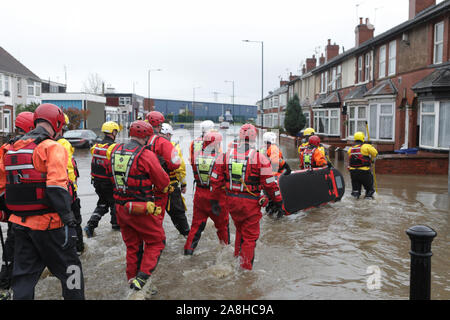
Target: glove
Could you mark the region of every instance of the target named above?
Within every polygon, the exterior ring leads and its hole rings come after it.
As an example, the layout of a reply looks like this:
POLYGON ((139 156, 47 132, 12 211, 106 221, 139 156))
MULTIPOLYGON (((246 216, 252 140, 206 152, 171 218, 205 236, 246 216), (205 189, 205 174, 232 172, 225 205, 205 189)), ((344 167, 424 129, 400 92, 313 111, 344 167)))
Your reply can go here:
POLYGON ((214 215, 219 216, 221 212, 221 208, 218 201, 216 200, 210 200, 211 205, 212 207, 212 211, 214 215))
POLYGON ((283 174, 287 176, 291 174, 292 172, 291 168, 290 167, 286 161, 285 166, 285 170, 283 174))
POLYGON ((8 221, 8 217, 6 212, 2 210, 0 210, 0 222, 6 222, 8 221))
POLYGON ((78 238, 77 235, 77 233, 75 227, 76 226, 74 222, 69 225, 65 225, 64 229, 65 235, 65 240, 63 244, 62 245, 62 249, 65 250, 67 249, 75 246, 78 238))
POLYGON ((331 162, 329 160, 327 163, 328 168, 331 168, 329 169, 333 168, 333 166, 331 162))
POLYGON ((277 219, 281 219, 284 215, 285 217, 285 212, 282 208, 282 203, 280 202, 276 203, 273 205, 275 206, 277 215, 277 219))
POLYGON ((185 194, 187 190, 187 186, 184 184, 185 185, 181 185, 181 193, 184 194, 185 194))

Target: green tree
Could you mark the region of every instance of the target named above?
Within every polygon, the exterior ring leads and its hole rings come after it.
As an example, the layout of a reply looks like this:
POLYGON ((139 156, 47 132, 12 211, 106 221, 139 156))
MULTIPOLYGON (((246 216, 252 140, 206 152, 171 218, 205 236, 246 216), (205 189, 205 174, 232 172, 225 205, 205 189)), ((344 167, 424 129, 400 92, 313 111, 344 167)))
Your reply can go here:
POLYGON ((296 136, 298 132, 304 128, 306 123, 306 119, 302 111, 300 104, 299 98, 296 93, 293 98, 289 100, 286 111, 284 126, 287 132, 291 135, 296 136))
POLYGON ((39 105, 38 103, 33 102, 28 105, 18 104, 16 107, 16 116, 22 112, 26 112, 26 111, 30 112, 34 112, 39 105))

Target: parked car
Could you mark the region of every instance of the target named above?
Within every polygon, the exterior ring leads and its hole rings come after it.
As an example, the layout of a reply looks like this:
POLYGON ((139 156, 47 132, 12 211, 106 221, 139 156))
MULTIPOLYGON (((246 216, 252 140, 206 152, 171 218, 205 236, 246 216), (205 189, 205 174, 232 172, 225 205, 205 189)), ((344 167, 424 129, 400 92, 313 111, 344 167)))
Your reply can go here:
POLYGON ((65 131, 64 138, 67 140, 71 143, 73 147, 78 148, 89 148, 101 139, 91 130, 70 130, 66 132, 65 131))
POLYGON ((222 122, 220 125, 220 129, 229 129, 230 127, 230 123, 225 121, 226 122, 222 122))

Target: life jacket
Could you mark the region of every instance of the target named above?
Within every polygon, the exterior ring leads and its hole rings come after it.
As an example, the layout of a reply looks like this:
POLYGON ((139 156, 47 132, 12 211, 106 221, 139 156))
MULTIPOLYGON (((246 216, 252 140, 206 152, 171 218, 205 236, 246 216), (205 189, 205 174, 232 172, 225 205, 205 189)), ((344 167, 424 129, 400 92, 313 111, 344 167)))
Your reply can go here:
POLYGON ((371 160, 369 156, 366 156, 361 153, 361 149, 362 145, 356 145, 351 148, 350 152, 349 165, 351 167, 357 168, 364 167, 370 167, 371 165, 371 160))
POLYGON ((170 172, 166 164, 165 159, 163 159, 161 155, 156 151, 156 144, 159 139, 163 137, 156 135, 158 134, 154 134, 149 141, 147 146, 149 150, 150 150, 156 154, 159 161, 163 169, 169 174, 170 172))
POLYGON ((111 174, 109 171, 109 168, 111 164, 107 157, 107 152, 110 144, 95 144, 94 147, 93 155, 91 163, 91 175, 93 179, 106 180, 110 180, 111 174))
POLYGON ((4 157, 5 172, 6 178, 6 191, 5 195, 6 205, 9 210, 13 211, 16 216, 23 217, 42 215, 48 213, 55 213, 54 209, 50 207, 46 197, 46 186, 47 174, 36 170, 33 163, 33 153, 36 148, 44 139, 38 139, 31 142, 23 148, 17 150, 11 145, 7 146, 7 151, 4 157))
POLYGON ((313 156, 316 149, 318 148, 312 148, 308 147, 304 149, 303 150, 301 155, 303 162, 303 168, 306 169, 311 169, 316 167, 316 164, 313 156))
POLYGON ((209 188, 210 184, 210 178, 215 165, 215 163, 219 155, 220 154, 216 152, 213 154, 207 152, 201 151, 194 159, 193 164, 194 162, 193 173, 195 182, 198 187, 205 188, 209 188))
POLYGON ((192 146, 190 152, 191 152, 190 156, 191 164, 194 164, 194 159, 202 152, 203 148, 203 139, 202 137, 198 137, 192 142, 192 146))
POLYGON ((272 158, 271 158, 273 150, 274 146, 276 145, 271 144, 269 148, 265 147, 262 148, 258 151, 263 154, 269 159, 271 163, 272 169, 274 175, 278 175, 282 173, 286 163, 283 157, 281 152, 278 148, 278 163, 272 163, 272 158))
POLYGON ((226 185, 227 189, 232 192, 246 192, 254 194, 259 194, 261 190, 259 174, 260 176, 260 168, 256 165, 250 166, 249 160, 253 157, 256 152, 257 155, 256 160, 259 161, 258 151, 254 149, 250 149, 243 153, 233 147, 226 155, 226 162, 228 166, 226 173, 227 180, 226 185))
POLYGON ((111 156, 112 175, 114 179, 113 195, 116 202, 122 205, 130 201, 137 201, 146 202, 155 200, 153 192, 153 184, 148 176, 138 170, 138 162, 141 155, 145 149, 145 147, 132 142, 127 144, 120 144, 116 147, 114 149, 111 156))

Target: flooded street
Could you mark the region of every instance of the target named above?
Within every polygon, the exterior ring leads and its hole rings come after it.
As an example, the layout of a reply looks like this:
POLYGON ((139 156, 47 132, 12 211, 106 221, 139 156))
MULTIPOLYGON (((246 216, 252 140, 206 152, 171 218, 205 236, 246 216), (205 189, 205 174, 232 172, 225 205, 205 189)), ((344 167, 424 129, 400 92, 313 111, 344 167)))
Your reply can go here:
MULTIPOLYGON (((409 299, 410 240, 404 232, 410 227, 420 224, 428 225, 438 233, 433 243, 431 299, 450 299, 450 232, 449 201, 447 193, 447 176, 394 176, 377 175, 378 193, 374 201, 355 200, 350 196, 351 184, 344 162, 331 158, 334 164, 346 177, 346 193, 341 202, 286 217, 278 221, 265 215, 261 221, 261 235, 256 247, 253 271, 242 271, 233 255, 234 247, 234 226, 230 217, 231 245, 226 247, 219 245, 214 226, 210 220, 207 225, 194 255, 188 258, 183 255, 184 238, 176 230, 167 214, 164 223, 166 234, 166 246, 152 279, 159 292, 153 299, 169 300, 256 300, 349 299, 354 300, 409 299), (369 290, 367 268, 376 265, 381 271, 381 289, 369 290)), ((96 231, 96 237, 89 239, 85 238, 86 250, 81 257, 85 281, 85 299, 102 300, 122 300, 127 298, 129 292, 125 272, 125 248, 120 232, 113 231, 109 222, 110 216, 105 214, 96 231)), ((79 188, 84 228, 96 205, 97 197, 90 182, 90 154, 88 149, 77 149, 75 155, 80 171, 79 188)), ((47 277, 40 281, 36 288, 36 299, 61 299, 61 289, 59 281, 53 277, 47 277)), ((186 196, 188 222, 192 221, 193 191, 191 166, 187 164, 187 174, 188 190, 186 196)), ((180 141, 186 163, 192 131, 176 130, 175 140, 180 141)), ((294 146, 281 146, 292 168, 298 168, 297 154, 294 146)), ((232 132, 225 143, 231 141, 232 132)))

